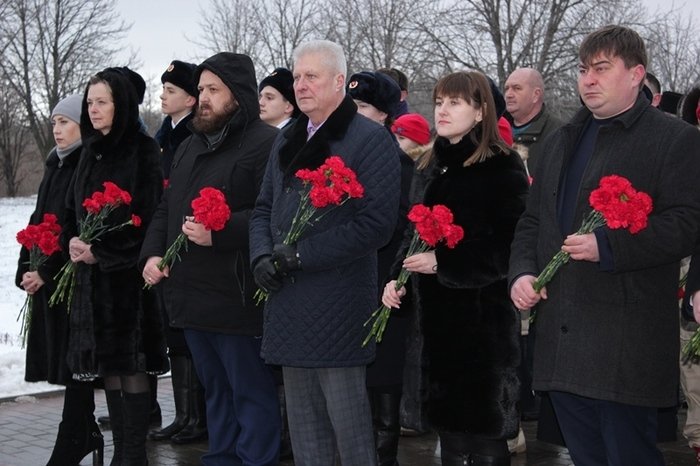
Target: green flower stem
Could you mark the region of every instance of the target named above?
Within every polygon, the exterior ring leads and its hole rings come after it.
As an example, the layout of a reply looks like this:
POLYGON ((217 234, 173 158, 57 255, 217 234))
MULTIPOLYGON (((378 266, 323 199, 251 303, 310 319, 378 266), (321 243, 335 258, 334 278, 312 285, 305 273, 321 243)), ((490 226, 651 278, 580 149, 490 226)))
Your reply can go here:
MULTIPOLYGON (((372 321, 372 325, 370 331, 363 341, 362 347, 364 347, 374 338, 377 343, 381 342, 382 338, 391 314, 391 309, 385 305, 383 304, 373 312, 364 324, 364 328, 372 321)), ((417 232, 414 232, 406 257, 425 252, 430 249, 428 245, 421 240, 417 232)), ((395 284, 395 290, 400 290, 407 283, 411 273, 402 267, 395 284)))
POLYGON ((687 364, 692 363, 697 363, 700 359, 700 329, 697 329, 691 338, 684 346, 682 349, 683 358, 683 362, 687 364))

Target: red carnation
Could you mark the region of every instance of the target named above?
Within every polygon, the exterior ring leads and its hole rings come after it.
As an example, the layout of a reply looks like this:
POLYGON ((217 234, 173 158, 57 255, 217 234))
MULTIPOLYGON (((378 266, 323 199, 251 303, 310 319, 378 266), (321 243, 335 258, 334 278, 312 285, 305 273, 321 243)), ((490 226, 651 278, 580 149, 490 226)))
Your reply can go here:
MULTIPOLYGON (((295 176, 302 182, 303 188, 300 192, 299 208, 284 239, 283 244, 294 244, 306 229, 312 226, 332 209, 342 205, 352 198, 361 198, 364 194, 364 189, 357 179, 356 173, 344 163, 342 157, 335 155, 327 158, 322 165, 315 169, 300 169, 295 172, 295 176)), ((267 298, 268 294, 258 288, 254 296, 258 304, 267 298)))
MULTIPOLYGON (((408 214, 408 218, 414 225, 415 230, 409 247, 405 257, 408 257, 425 252, 437 246, 443 240, 448 248, 453 248, 463 239, 464 231, 462 227, 453 223, 453 215, 450 209, 443 205, 436 205, 431 208, 421 204, 412 206, 408 214)), ((369 333, 361 345, 365 346, 373 337, 376 342, 381 342, 383 334, 390 316, 391 309, 383 305, 374 311, 363 326, 367 326, 372 320, 373 323, 369 333)), ((396 280, 395 289, 399 290, 407 283, 410 273, 403 267, 396 280)))
POLYGON ((131 217, 131 224, 136 227, 140 227, 142 223, 142 221, 140 217, 138 215, 132 214, 131 217))
MULTIPOLYGON (((589 197, 589 203, 593 209, 585 217, 580 228, 575 234, 580 235, 592 233, 595 229, 605 226, 611 229, 627 228, 630 233, 635 234, 647 227, 648 217, 652 210, 652 199, 648 194, 635 190, 629 180, 617 175, 609 175, 602 178, 599 183, 599 187, 592 191, 589 197)), ((545 267, 533 284, 534 291, 538 292, 552 279, 557 270, 569 260, 569 254, 559 250, 545 267)))
POLYGON ((208 230, 217 231, 222 230, 229 219, 231 213, 223 193, 217 189, 209 187, 205 187, 200 190, 200 196, 191 202, 195 222, 200 223, 208 230))

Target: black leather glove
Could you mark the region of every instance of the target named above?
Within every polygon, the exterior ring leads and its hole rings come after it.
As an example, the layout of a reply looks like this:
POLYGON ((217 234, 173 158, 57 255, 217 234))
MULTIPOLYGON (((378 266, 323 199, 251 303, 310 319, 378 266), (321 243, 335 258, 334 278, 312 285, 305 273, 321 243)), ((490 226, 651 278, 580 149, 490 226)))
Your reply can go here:
POLYGON ((301 262, 298 255, 296 245, 277 244, 274 245, 272 259, 278 271, 283 274, 293 271, 301 269, 301 262))
POLYGON ((263 291, 268 292, 277 291, 282 287, 283 283, 282 277, 277 270, 270 255, 265 255, 257 259, 253 271, 254 278, 256 283, 263 291))

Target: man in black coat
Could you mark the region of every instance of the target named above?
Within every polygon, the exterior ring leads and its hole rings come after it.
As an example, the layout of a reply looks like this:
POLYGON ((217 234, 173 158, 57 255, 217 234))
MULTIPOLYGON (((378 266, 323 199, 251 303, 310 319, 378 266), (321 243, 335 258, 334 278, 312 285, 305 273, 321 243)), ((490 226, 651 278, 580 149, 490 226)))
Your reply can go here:
POLYGON ((265 329, 261 353, 267 363, 282 365, 295 462, 309 466, 327 466, 335 463, 336 448, 343 466, 371 466, 376 464, 370 409, 365 386, 365 366, 374 359, 375 344, 363 347, 362 342, 368 331, 363 325, 377 305, 377 250, 388 242, 395 227, 398 213, 400 169, 394 142, 386 129, 358 114, 356 105, 345 92, 346 60, 341 47, 329 41, 311 41, 300 45, 294 52, 295 97, 302 113, 293 125, 286 128, 275 142, 262 186, 251 221, 250 242, 256 282, 270 294, 265 306, 265 329), (349 200, 306 230, 294 244, 282 244, 300 203, 301 181, 293 175, 300 169, 317 169, 330 155, 337 155, 355 172, 365 191, 361 198, 349 200))
POLYGON ((194 135, 182 143, 175 154, 170 175, 170 183, 148 231, 141 254, 144 280, 153 285, 162 281, 165 302, 171 326, 183 329, 200 379, 205 388, 210 449, 202 458, 204 465, 239 464, 243 459, 257 465, 276 465, 278 460, 280 425, 279 407, 273 375, 260 357, 262 313, 253 300, 255 289, 248 259, 248 221, 257 196, 272 143, 278 131, 260 120, 255 73, 251 59, 245 55, 223 52, 210 57, 198 66, 195 75, 199 92, 199 105, 191 125, 194 135), (194 222, 190 205, 204 186, 222 190, 232 216, 221 231, 211 231, 194 222), (166 249, 182 231, 187 237, 187 250, 180 251, 181 260, 160 271, 157 266, 166 249))
POLYGON ((585 106, 574 118, 547 139, 534 178, 526 210, 518 223, 510 260, 511 299, 517 308, 525 310, 538 306, 533 388, 548 391, 573 461, 578 465, 664 465, 661 453, 656 446, 657 408, 676 403, 678 372, 678 327, 677 297, 679 261, 692 252, 700 229, 700 194, 696 184, 700 174, 700 134, 697 130, 652 108, 641 90, 645 76, 646 54, 643 40, 631 29, 611 25, 589 34, 580 47, 578 89, 585 106), (653 204, 647 227, 635 234, 623 229, 598 228, 592 234, 574 235, 590 208, 588 198, 603 176, 615 174, 629 179, 634 188, 651 196, 653 204), (570 254, 570 259, 539 294, 534 291, 533 282, 552 256, 561 249, 570 254))

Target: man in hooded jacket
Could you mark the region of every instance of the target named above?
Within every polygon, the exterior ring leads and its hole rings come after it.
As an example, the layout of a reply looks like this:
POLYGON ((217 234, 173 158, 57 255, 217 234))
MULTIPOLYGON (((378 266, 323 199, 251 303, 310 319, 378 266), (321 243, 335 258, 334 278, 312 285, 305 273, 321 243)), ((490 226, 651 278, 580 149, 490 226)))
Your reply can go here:
POLYGON ((141 254, 145 282, 152 285, 162 282, 164 298, 171 326, 183 329, 200 379, 205 388, 210 450, 201 458, 204 465, 275 465, 278 461, 280 418, 275 384, 272 374, 260 357, 262 314, 252 297, 256 289, 250 270, 248 247, 248 221, 259 190, 270 149, 278 130, 260 121, 256 77, 251 59, 246 55, 223 52, 206 59, 195 71, 195 80, 198 84, 199 102, 192 124, 193 135, 182 143, 175 154, 170 173, 170 183, 149 229, 141 254), (204 187, 216 188, 224 193, 232 215, 221 231, 211 231, 193 220, 190 204, 204 187), (180 260, 160 271, 156 265, 181 231, 188 237, 187 250, 180 250, 180 260))

